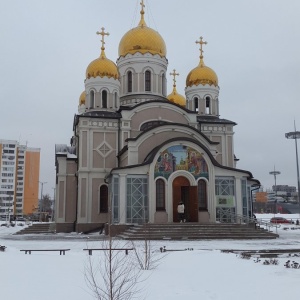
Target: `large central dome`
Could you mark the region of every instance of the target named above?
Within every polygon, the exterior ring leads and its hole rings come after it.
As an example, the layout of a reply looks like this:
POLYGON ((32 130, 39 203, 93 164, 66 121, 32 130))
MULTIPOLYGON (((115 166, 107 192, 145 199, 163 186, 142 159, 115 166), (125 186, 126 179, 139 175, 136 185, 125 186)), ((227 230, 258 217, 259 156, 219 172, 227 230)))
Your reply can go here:
POLYGON ((138 52, 143 54, 147 53, 156 54, 160 55, 162 57, 166 57, 166 46, 164 41, 160 34, 156 31, 148 27, 144 19, 144 10, 142 7, 141 14, 141 19, 138 26, 128 31, 123 37, 120 42, 119 47, 119 56, 125 56, 130 53, 133 54, 138 52))

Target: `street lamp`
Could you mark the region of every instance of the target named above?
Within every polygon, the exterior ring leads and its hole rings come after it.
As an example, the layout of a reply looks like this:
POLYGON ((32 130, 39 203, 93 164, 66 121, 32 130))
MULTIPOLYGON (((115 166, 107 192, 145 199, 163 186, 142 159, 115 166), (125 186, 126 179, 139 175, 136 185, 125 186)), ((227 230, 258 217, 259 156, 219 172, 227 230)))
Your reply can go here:
POLYGON ((56 188, 55 187, 51 189, 53 189, 53 204, 52 217, 52 221, 56 220, 55 219, 55 207, 56 193, 56 188))
POLYGON ((275 209, 274 214, 278 211, 276 211, 277 195, 277 189, 276 180, 276 176, 280 174, 280 173, 279 171, 275 171, 275 165, 274 167, 274 171, 269 172, 269 174, 274 176, 275 184, 275 209))
POLYGON ((43 182, 39 181, 39 182, 41 185, 41 190, 40 203, 40 207, 39 212, 40 210, 40 215, 39 218, 41 222, 42 207, 42 203, 43 197, 42 199, 43 195, 43 185, 47 183, 48 182, 43 182))
POLYGON ((298 193, 297 194, 299 206, 300 206, 300 188, 299 171, 298 155, 297 144, 297 139, 299 139, 300 137, 300 132, 298 131, 296 131, 296 127, 294 122, 294 125, 295 131, 293 132, 286 133, 285 136, 287 139, 293 139, 295 140, 296 158, 297 176, 298 193))

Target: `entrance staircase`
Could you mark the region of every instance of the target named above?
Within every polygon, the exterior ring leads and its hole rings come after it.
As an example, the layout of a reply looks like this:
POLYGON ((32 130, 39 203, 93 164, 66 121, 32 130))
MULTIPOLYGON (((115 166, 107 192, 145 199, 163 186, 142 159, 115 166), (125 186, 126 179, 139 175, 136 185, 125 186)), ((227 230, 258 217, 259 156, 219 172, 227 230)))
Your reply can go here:
POLYGON ((241 224, 223 223, 219 224, 179 223, 174 223, 172 224, 152 224, 136 225, 125 231, 117 236, 118 237, 125 240, 142 240, 146 239, 151 240, 192 240, 215 239, 274 239, 279 236, 265 229, 245 224, 241 224))
POLYGON ((55 233, 55 223, 35 223, 15 233, 15 235, 34 234, 44 234, 55 233))

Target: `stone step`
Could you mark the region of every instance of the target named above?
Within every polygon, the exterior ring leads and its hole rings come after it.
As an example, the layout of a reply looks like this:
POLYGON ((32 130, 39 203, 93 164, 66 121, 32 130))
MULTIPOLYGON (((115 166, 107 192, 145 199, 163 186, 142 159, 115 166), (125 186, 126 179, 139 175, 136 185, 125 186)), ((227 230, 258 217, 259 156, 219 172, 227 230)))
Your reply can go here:
POLYGON ((208 235, 188 236, 152 236, 148 237, 130 236, 125 236, 121 235, 117 237, 124 239, 125 240, 146 240, 144 239, 151 240, 203 240, 224 239, 247 240, 254 239, 273 239, 277 237, 266 235, 247 235, 249 236, 241 235, 235 235, 227 236, 229 235, 224 236, 216 235, 208 235))
POLYGON ((256 228, 243 224, 217 224, 179 223, 175 224, 154 224, 136 225, 117 236, 120 238, 128 240, 142 240, 146 239, 155 240, 171 239, 173 240, 194 239, 192 240, 201 239, 274 239, 279 236, 270 232, 262 228, 256 228))
MULTIPOLYGON (((212 232, 216 231, 221 232, 228 232, 232 231, 237 232, 237 231, 242 232, 249 232, 249 228, 245 227, 237 228, 196 228, 198 227, 192 228, 152 228, 146 227, 148 228, 143 228, 139 229, 133 228, 127 230, 127 232, 146 232, 144 233, 151 232, 162 232, 160 231, 168 232, 166 231, 173 232, 212 232)), ((262 229, 258 229, 255 231, 261 231, 265 232, 267 230, 262 229)))
POLYGON ((30 226, 21 230, 14 234, 17 234, 15 235, 33 234, 41 234, 54 233, 55 231, 55 224, 53 223, 35 223, 30 226))

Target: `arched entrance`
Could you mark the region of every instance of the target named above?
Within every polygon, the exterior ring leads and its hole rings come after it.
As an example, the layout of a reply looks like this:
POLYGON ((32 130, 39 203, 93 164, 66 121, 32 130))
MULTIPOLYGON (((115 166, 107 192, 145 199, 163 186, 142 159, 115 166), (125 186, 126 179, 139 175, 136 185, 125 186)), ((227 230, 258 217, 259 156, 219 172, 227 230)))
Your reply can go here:
POLYGON ((190 183, 188 179, 182 176, 174 178, 173 185, 173 222, 179 222, 178 214, 177 211, 177 207, 180 201, 184 202, 185 208, 185 217, 188 222, 198 222, 198 209, 197 190, 197 186, 190 186, 190 183))

